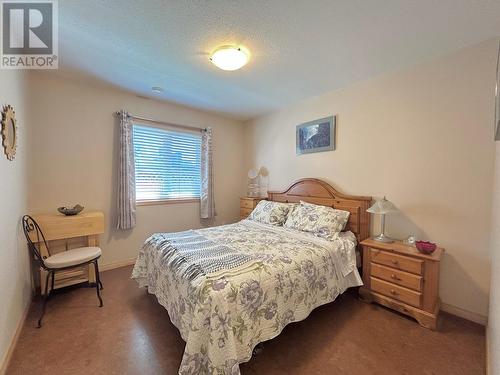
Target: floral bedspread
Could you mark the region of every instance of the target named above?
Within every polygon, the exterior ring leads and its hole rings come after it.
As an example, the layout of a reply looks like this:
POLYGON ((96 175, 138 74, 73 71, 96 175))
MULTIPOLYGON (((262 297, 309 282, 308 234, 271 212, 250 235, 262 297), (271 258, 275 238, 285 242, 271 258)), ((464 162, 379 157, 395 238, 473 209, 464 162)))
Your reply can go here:
POLYGON ((137 280, 141 287, 147 286, 149 293, 155 294, 160 304, 166 308, 172 322, 179 330, 186 344, 185 350, 179 371, 181 375, 225 374, 240 375, 239 364, 249 360, 256 345, 277 336, 288 323, 305 319, 314 308, 332 301, 349 287, 363 284, 356 268, 355 237, 351 232, 342 233, 331 241, 316 237, 312 234, 255 222, 250 220, 244 220, 235 224, 197 230, 201 234, 211 240, 257 257, 256 266, 244 272, 206 279, 195 286, 186 279, 178 277, 166 267, 160 267, 162 253, 147 245, 140 252, 133 270, 132 278, 137 280))

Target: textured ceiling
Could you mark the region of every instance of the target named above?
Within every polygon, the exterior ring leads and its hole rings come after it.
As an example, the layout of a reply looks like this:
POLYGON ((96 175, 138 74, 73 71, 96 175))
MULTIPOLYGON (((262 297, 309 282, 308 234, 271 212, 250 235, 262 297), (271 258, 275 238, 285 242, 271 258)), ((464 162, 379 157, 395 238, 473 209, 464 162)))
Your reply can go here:
POLYGON ((500 0, 386 0, 382 1, 360 0, 331 1, 178 0, 64 0, 59 2, 60 74, 76 73, 86 78, 98 79, 142 95, 152 96, 151 86, 162 86, 166 91, 155 97, 225 114, 240 119, 247 119, 308 97, 316 95, 433 57, 490 38, 500 36, 500 0), (229 72, 219 70, 208 61, 208 54, 218 46, 231 43, 242 44, 252 52, 251 61, 241 71, 229 72))

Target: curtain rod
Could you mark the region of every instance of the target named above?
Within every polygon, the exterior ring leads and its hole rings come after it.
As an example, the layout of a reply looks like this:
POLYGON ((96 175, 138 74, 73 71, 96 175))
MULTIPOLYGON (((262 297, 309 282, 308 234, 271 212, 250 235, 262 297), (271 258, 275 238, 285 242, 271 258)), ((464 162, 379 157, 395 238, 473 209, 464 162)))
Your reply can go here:
POLYGON ((175 124, 170 123, 166 122, 133 115, 125 111, 118 111, 114 114, 117 115, 122 115, 124 112, 127 116, 136 120, 144 121, 152 123, 160 124, 161 125, 165 125, 182 129, 191 130, 202 132, 208 130, 205 128, 200 128, 191 126, 175 124))

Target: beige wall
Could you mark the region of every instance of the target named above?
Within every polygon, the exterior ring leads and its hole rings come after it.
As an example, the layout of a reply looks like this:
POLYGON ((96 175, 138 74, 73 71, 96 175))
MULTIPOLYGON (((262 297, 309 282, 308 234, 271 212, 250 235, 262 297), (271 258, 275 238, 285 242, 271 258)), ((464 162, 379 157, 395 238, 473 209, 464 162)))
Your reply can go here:
POLYGON ((116 192, 118 143, 117 123, 113 113, 123 108, 134 114, 175 123, 202 127, 211 125, 214 130, 214 170, 217 217, 216 225, 236 221, 239 216, 238 198, 244 187, 242 165, 243 129, 241 123, 204 112, 164 102, 149 100, 106 86, 94 86, 85 83, 69 81, 50 73, 37 72, 30 75, 31 110, 36 119, 30 137, 33 156, 29 166, 30 179, 29 206, 31 212, 55 211, 57 206, 80 203, 88 209, 104 210, 107 228, 101 243, 103 250, 102 265, 118 262, 135 257, 144 240, 153 232, 164 231, 177 231, 200 226, 198 203, 143 206, 137 208, 137 226, 131 231, 116 231, 116 192))
POLYGON ((493 200, 492 209, 493 207, 491 231, 491 277, 490 290, 489 313, 488 327, 489 355, 488 357, 489 361, 490 374, 500 374, 500 142, 496 142, 495 175, 494 183, 493 200))
POLYGON ((401 239, 412 233, 423 239, 429 239, 446 248, 446 255, 442 263, 441 294, 443 302, 467 311, 455 311, 480 320, 487 316, 489 280, 489 250, 491 199, 493 175, 494 145, 492 136, 494 83, 497 41, 489 41, 405 70, 355 84, 345 89, 334 91, 251 121, 246 126, 247 147, 245 167, 264 166, 270 171, 270 188, 282 189, 296 179, 306 177, 317 177, 327 180, 344 193, 381 197, 385 195, 400 208, 401 213, 387 219, 388 234, 401 239), (337 147, 336 151, 295 156, 295 125, 326 116, 337 113, 337 147))
POLYGON ((4 364, 8 349, 31 296, 28 251, 23 238, 20 222, 20 217, 26 212, 27 190, 27 176, 26 172, 27 154, 26 140, 28 136, 27 119, 28 105, 26 95, 26 79, 25 74, 19 71, 0 71, 0 107, 9 104, 14 107, 18 124, 19 138, 16 158, 8 162, 0 146, 0 253, 1 257, 0 268, 0 374, 4 364))

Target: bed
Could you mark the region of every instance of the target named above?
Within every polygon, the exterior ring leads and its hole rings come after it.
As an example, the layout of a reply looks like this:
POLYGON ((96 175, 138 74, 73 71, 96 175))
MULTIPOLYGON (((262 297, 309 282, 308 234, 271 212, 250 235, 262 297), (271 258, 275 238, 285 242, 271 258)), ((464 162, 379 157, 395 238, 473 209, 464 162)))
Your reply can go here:
POLYGON ((268 192, 268 200, 287 203, 306 202, 332 207, 350 212, 349 220, 344 231, 332 240, 317 237, 313 234, 247 220, 228 225, 176 233, 157 233, 147 239, 137 258, 132 275, 141 287, 147 287, 148 292, 155 295, 159 303, 165 307, 173 324, 178 328, 186 345, 179 371, 180 375, 203 374, 240 374, 239 364, 250 360, 254 346, 278 335, 288 323, 304 320, 315 307, 332 302, 347 289, 362 284, 356 265, 356 244, 367 237, 369 232, 369 215, 365 212, 371 201, 370 197, 347 196, 339 193, 323 180, 304 179, 296 182, 283 192, 268 192))

